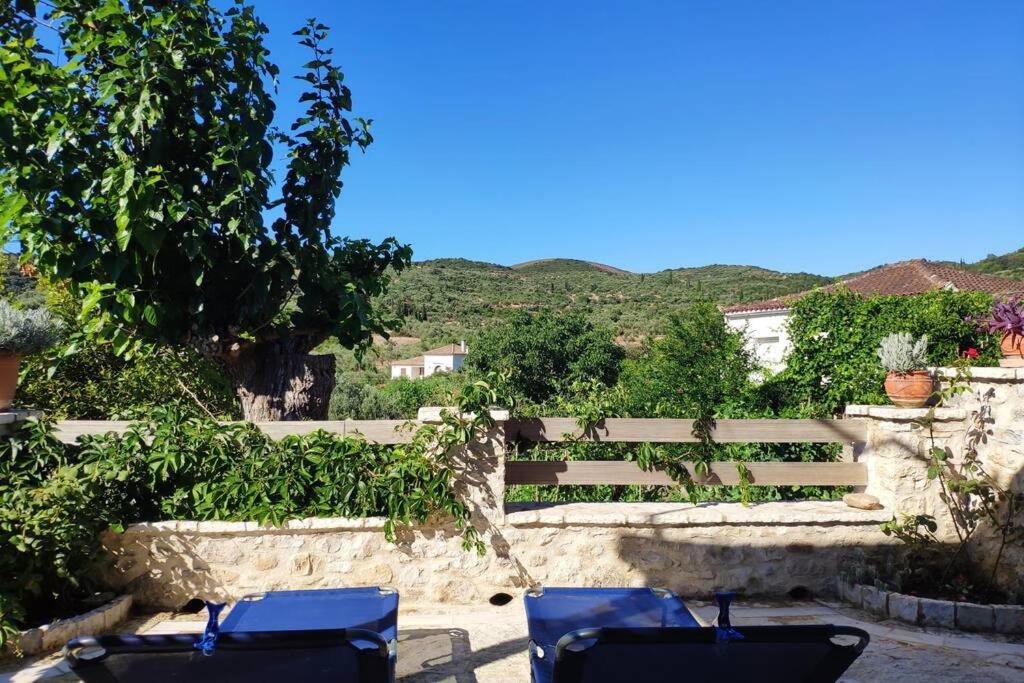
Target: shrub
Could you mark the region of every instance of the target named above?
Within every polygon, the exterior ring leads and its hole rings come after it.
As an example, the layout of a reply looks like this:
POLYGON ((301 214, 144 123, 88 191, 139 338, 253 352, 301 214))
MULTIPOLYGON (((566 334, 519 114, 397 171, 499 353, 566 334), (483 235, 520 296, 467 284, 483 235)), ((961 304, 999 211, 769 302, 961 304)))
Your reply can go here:
POLYGON ((466 548, 484 552, 475 528, 470 524, 470 509, 455 491, 453 470, 448 457, 452 449, 479 437, 479 429, 492 425, 487 409, 496 401, 496 395, 484 382, 476 382, 451 399, 458 410, 474 416, 466 419, 445 414, 441 424, 418 427, 409 443, 383 446, 320 431, 272 440, 250 423, 220 423, 205 417, 193 417, 174 406, 161 407, 120 434, 83 437, 78 445, 66 446, 53 437, 51 423, 32 420, 0 443, 0 619, 0 645, 24 623, 38 623, 70 607, 89 589, 89 572, 100 549, 99 535, 104 529, 146 519, 253 520, 278 524, 295 517, 385 516, 385 537, 394 540, 396 527, 442 515, 451 519, 466 548))
POLYGON ((46 308, 39 308, 23 310, 14 308, 6 301, 0 299, 0 353, 11 354, 32 354, 52 346, 58 341, 62 324, 52 316, 46 308))
POLYGON ((146 414, 151 408, 176 403, 195 414, 212 414, 233 418, 240 413, 231 386, 219 368, 196 352, 166 348, 147 349, 130 359, 121 358, 107 345, 76 338, 75 331, 80 327, 75 316, 81 304, 64 283, 48 281, 40 280, 40 289, 45 295, 47 306, 70 333, 69 338, 47 352, 30 357, 23 362, 18 394, 20 404, 42 410, 53 419, 127 419, 146 414))
POLYGON ((928 337, 925 335, 915 340, 914 336, 908 333, 892 333, 882 339, 878 348, 877 354, 884 370, 888 372, 907 373, 923 369, 927 366, 927 357, 928 337))
POLYGON ((404 417, 395 396, 383 394, 380 389, 372 385, 350 380, 342 375, 338 381, 332 393, 329 406, 329 420, 358 419, 363 420, 394 419, 404 417))
POLYGON ((1024 300, 1017 298, 1011 298, 1007 300, 995 303, 989 316, 981 318, 970 318, 969 321, 977 323, 980 330, 990 333, 1004 335, 1024 335, 1024 300))
POLYGON ((516 398, 541 403, 568 389, 576 382, 596 380, 608 386, 615 383, 625 352, 615 343, 611 329, 596 326, 580 314, 561 314, 544 311, 537 313, 517 311, 504 321, 485 328, 476 339, 467 358, 467 366, 472 372, 507 372, 507 389, 516 398))
POLYGON ((446 406, 447 397, 457 393, 471 380, 464 372, 440 372, 427 377, 418 379, 400 378, 389 381, 380 390, 381 399, 397 409, 397 417, 412 419, 416 418, 420 407, 427 406, 446 406))
POLYGON ((787 368, 769 382, 785 406, 808 417, 837 415, 848 403, 881 404, 888 402, 883 390, 884 372, 875 353, 883 337, 893 332, 907 332, 915 336, 928 335, 927 365, 951 365, 967 348, 976 348, 981 353, 976 363, 995 365, 999 357, 999 338, 977 330, 966 318, 986 314, 992 305, 992 296, 983 293, 942 291, 913 296, 884 296, 864 297, 842 289, 835 292, 816 292, 795 302, 789 322, 789 334, 793 347, 787 359, 787 368))

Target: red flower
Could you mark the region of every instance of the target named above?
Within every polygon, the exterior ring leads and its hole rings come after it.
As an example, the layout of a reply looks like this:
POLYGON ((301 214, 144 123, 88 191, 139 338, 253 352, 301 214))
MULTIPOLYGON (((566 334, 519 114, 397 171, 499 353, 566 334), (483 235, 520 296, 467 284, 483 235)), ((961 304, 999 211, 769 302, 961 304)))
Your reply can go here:
POLYGON ((976 348, 970 347, 963 353, 964 357, 971 359, 975 359, 979 357, 979 353, 976 348))

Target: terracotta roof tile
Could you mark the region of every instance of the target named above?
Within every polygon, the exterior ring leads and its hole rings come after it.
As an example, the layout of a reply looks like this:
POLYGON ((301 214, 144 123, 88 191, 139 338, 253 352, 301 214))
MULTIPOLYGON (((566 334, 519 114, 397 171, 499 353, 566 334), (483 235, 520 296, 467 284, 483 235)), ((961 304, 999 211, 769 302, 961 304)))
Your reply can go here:
MULTIPOLYGON (((878 295, 913 295, 945 289, 960 291, 978 291, 996 294, 1024 294, 1024 281, 1015 280, 962 270, 921 259, 917 259, 885 265, 844 281, 840 283, 851 291, 865 296, 878 295)), ((777 298, 741 304, 724 308, 723 313, 736 313, 781 310, 785 310, 798 300, 816 289, 777 298)), ((833 291, 839 287, 839 283, 819 288, 822 291, 833 291)))
POLYGON ((469 349, 463 350, 459 344, 449 344, 430 350, 424 352, 424 355, 467 355, 469 349))

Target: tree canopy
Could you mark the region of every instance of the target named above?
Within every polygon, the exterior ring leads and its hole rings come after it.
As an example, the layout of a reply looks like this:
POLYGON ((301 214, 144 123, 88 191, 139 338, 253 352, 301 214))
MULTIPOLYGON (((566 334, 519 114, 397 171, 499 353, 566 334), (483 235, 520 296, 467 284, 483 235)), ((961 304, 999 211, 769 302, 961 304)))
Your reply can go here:
POLYGON ((542 403, 576 382, 596 380, 606 385, 614 384, 624 355, 623 349, 615 343, 609 329, 596 326, 581 315, 545 312, 533 313, 518 310, 503 322, 484 329, 471 347, 467 360, 468 368, 481 372, 499 372, 507 374, 508 389, 515 395, 537 403, 542 403))
MULTIPOLYGON (((21 242, 25 257, 47 275, 70 281, 79 291, 88 336, 112 342, 117 353, 131 355, 146 339, 187 346, 226 361, 240 391, 275 394, 267 379, 254 379, 254 365, 273 361, 265 352, 247 356, 261 342, 274 345, 272 356, 304 355, 330 335, 346 346, 361 345, 386 326, 369 300, 386 289, 389 266, 400 271, 410 262, 411 250, 390 238, 380 243, 334 236, 330 230, 351 148, 365 149, 372 141, 367 119, 351 118, 352 96, 325 43, 328 28, 311 20, 295 34, 312 55, 299 79, 307 83, 306 110, 285 132, 274 127, 273 83, 279 74, 263 41, 268 30, 250 6, 239 3, 223 11, 207 0, 177 2, 53 0, 45 3, 18 0, 0 25, 0 227, 21 242), (271 169, 276 145, 288 153, 287 169, 278 187, 271 169)), ((299 365, 283 374, 309 373, 299 365)), ((287 386, 289 377, 277 377, 276 385, 287 386)))

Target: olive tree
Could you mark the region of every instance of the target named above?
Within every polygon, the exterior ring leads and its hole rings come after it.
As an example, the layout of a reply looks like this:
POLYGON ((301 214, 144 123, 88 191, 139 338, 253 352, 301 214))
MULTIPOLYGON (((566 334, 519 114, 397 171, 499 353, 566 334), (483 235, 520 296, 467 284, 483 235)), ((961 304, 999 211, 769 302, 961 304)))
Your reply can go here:
POLYGON ((325 43, 326 27, 312 21, 295 33, 312 57, 298 78, 306 82, 305 111, 285 132, 274 127, 274 93, 278 72, 263 41, 268 30, 251 7, 240 2, 223 11, 209 1, 124 0, 16 0, 0 10, 0 227, 22 244, 23 256, 47 276, 69 281, 81 297, 83 334, 112 344, 117 353, 130 356, 151 342, 193 347, 224 365, 249 420, 324 418, 334 380, 334 357, 309 353, 331 335, 348 347, 366 344, 386 324, 370 300, 387 288, 389 270, 407 267, 412 251, 390 238, 378 244, 334 236, 330 229, 351 149, 370 145, 369 121, 351 117, 351 94, 325 43), (271 167, 275 148, 287 151, 286 169, 277 185, 271 167))

